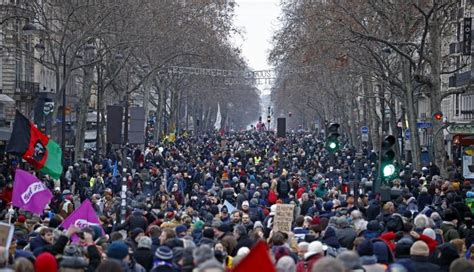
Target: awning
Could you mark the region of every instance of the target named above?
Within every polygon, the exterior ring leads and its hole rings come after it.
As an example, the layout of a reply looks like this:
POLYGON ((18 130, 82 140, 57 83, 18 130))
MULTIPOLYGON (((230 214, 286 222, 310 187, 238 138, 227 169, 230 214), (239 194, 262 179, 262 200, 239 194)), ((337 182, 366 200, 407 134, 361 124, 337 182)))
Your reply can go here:
POLYGON ((10 97, 9 96, 4 94, 0 94, 0 102, 1 102, 15 103, 15 100, 14 100, 10 97))

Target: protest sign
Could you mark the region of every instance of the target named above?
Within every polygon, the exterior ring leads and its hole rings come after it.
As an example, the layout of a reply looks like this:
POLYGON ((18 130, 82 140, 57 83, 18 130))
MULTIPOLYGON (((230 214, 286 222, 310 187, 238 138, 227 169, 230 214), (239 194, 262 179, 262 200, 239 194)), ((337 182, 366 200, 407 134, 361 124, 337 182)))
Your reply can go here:
POLYGON ((3 223, 0 222, 0 246, 7 248, 6 253, 8 256, 8 250, 10 247, 13 236, 14 230, 14 226, 9 224, 3 223))
POLYGON ((290 204, 276 204, 276 211, 273 222, 273 231, 275 231, 290 232, 291 230, 293 218, 294 210, 294 205, 290 204))

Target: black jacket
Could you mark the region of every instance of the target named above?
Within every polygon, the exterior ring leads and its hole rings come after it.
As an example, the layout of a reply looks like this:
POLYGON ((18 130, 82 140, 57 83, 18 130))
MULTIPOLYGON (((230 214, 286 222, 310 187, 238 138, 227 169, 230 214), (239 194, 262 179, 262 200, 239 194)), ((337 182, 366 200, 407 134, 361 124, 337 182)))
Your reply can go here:
POLYGON ((138 248, 134 253, 134 255, 133 255, 136 262, 143 266, 147 271, 150 271, 153 267, 153 259, 154 255, 152 251, 150 249, 144 248, 138 248))
POLYGON ((421 272, 432 272, 439 271, 440 267, 437 265, 431 262, 430 261, 429 257, 419 256, 411 256, 411 262, 414 269, 414 271, 421 272))

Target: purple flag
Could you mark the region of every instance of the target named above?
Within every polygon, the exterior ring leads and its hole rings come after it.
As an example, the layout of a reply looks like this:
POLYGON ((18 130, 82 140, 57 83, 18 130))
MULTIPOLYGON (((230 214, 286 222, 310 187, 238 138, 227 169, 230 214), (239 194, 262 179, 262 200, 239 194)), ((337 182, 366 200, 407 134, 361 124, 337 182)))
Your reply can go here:
POLYGON ((51 192, 38 178, 23 170, 17 169, 15 173, 15 177, 13 190, 12 195, 12 204, 17 207, 22 209, 39 215, 43 214, 45 206, 49 203, 53 196, 51 192))
POLYGON ((65 229, 68 229, 72 225, 74 225, 80 229, 95 225, 99 226, 104 234, 102 227, 98 218, 94 210, 90 201, 86 199, 79 208, 78 208, 62 222, 61 226, 65 229))

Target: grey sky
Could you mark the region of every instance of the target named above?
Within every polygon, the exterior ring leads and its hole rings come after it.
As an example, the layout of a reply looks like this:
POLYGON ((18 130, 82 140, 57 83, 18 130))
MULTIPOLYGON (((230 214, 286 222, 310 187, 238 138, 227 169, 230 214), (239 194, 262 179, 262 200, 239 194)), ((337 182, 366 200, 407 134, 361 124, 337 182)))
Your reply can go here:
POLYGON ((236 40, 236 44, 242 48, 244 56, 252 69, 256 69, 258 70, 271 68, 267 61, 268 52, 272 47, 271 40, 274 30, 276 30, 278 25, 278 17, 280 14, 279 0, 236 0, 237 3, 235 13, 236 13, 235 24, 244 30, 243 35, 243 40, 240 38, 236 40))

